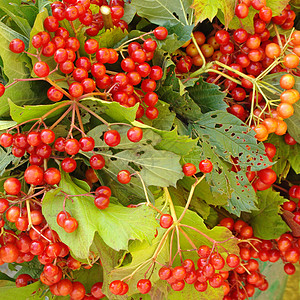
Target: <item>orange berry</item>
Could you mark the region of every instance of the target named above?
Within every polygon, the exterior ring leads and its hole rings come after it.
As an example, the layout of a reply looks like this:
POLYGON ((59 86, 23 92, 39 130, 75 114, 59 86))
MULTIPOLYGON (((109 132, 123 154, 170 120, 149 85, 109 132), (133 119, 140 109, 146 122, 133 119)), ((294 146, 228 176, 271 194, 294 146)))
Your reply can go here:
POLYGON ((268 58, 276 58, 280 56, 281 50, 279 45, 275 43, 271 43, 267 45, 265 49, 265 53, 268 58))
POLYGON ((272 118, 266 118, 262 123, 267 129, 268 133, 274 133, 276 131, 278 124, 276 119, 272 118))
POLYGON ((297 102, 300 98, 300 95, 298 91, 294 89, 290 89, 283 92, 282 93, 280 97, 281 101, 281 103, 286 103, 293 104, 297 102))
POLYGON ((255 138, 256 136, 257 140, 261 140, 265 139, 268 135, 268 131, 266 127, 262 124, 259 124, 255 126, 253 130, 256 132, 255 138))
POLYGON ((294 87, 295 82, 295 78, 290 74, 286 74, 282 76, 280 80, 280 86, 284 89, 292 89, 293 85, 294 87))
POLYGON ((282 118, 286 119, 290 117, 294 114, 294 109, 292 105, 288 103, 280 103, 277 108, 277 110, 279 114, 282 118))
POLYGON ((297 68, 299 64, 299 57, 295 54, 289 54, 284 57, 283 62, 284 66, 288 68, 297 68))
POLYGON ((286 133, 287 129, 287 125, 283 120, 279 120, 279 119, 277 120, 278 124, 277 128, 275 132, 276 135, 284 135, 286 133))

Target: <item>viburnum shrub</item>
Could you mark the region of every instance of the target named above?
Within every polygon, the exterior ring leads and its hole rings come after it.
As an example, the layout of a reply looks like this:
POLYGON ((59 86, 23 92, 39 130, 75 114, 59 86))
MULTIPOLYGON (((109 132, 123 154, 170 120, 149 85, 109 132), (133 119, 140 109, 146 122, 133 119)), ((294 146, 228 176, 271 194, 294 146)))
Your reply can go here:
POLYGON ((27 1, 7 4, 1 18, 0 79, 0 265, 7 263, 14 272, 15 284, 5 275, 1 281, 0 294, 6 294, 8 288, 17 299, 25 299, 66 297, 70 300, 132 298, 171 299, 250 299, 257 289, 265 291, 271 282, 264 270, 264 265, 280 261, 285 274, 293 275, 300 260, 300 217, 299 154, 299 76, 300 32, 293 27, 297 9, 290 3, 270 0, 228 1, 168 1, 167 6, 156 0, 145 1, 139 0, 64 0, 60 1, 27 1), (211 4, 217 9, 211 12, 211 4))

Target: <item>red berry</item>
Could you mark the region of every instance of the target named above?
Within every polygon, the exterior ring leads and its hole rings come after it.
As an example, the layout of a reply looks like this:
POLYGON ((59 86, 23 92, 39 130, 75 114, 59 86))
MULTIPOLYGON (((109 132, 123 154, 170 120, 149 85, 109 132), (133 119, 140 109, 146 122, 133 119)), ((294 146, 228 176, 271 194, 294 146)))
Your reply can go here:
POLYGON ((154 36, 159 40, 163 40, 167 37, 168 33, 167 29, 164 27, 160 27, 162 26, 158 27, 154 30, 154 36))
POLYGON ((163 228, 169 228, 173 223, 173 219, 171 215, 167 214, 162 214, 160 218, 160 226, 163 228))
POLYGON ((143 279, 139 280, 137 284, 137 288, 141 294, 146 294, 150 292, 152 285, 150 280, 146 279, 143 279))
POLYGON ((105 132, 104 136, 104 140, 105 142, 108 146, 113 147, 117 146, 120 142, 121 138, 119 132, 116 130, 110 130, 106 132, 105 132))
POLYGON ((61 174, 59 170, 55 168, 48 168, 44 173, 44 180, 47 184, 52 185, 56 185, 60 182, 61 178, 61 174))
POLYGON ((63 222, 63 227, 66 232, 70 233, 74 232, 77 228, 78 227, 78 223, 76 219, 72 217, 68 217, 70 218, 65 218, 65 220, 63 222))
POLYGON ((20 39, 14 39, 10 42, 9 47, 9 48, 12 52, 16 53, 20 53, 24 51, 25 47, 25 46, 24 42, 20 39))
POLYGON ((197 170, 194 164, 190 163, 187 163, 183 165, 183 173, 187 176, 193 176, 197 171, 197 170))
POLYGON ((118 173, 117 177, 118 181, 123 184, 125 184, 129 183, 131 179, 131 175, 129 171, 127 170, 122 170, 118 173))
POLYGON ((143 132, 141 128, 137 127, 133 127, 131 128, 127 131, 127 135, 128 139, 132 142, 139 142, 142 138, 143 136, 143 132))
POLYGON ((66 157, 68 158, 66 158, 62 161, 61 166, 63 170, 64 171, 68 173, 70 173, 74 171, 75 171, 75 170, 77 166, 77 165, 76 161, 72 158, 66 157))
POLYGON ((213 166, 210 160, 206 159, 201 161, 200 160, 199 167, 200 171, 203 173, 210 173, 212 171, 213 167, 213 166))
POLYGON ((25 170, 24 177, 26 183, 35 185, 39 185, 43 183, 44 179, 44 171, 39 166, 33 165, 31 166, 30 166, 25 170))

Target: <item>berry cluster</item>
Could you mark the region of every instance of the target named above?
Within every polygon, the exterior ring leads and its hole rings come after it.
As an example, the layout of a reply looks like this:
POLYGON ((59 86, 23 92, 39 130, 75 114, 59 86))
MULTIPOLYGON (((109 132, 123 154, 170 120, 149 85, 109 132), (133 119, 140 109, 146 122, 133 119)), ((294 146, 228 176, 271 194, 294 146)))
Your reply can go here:
POLYGON ((293 213, 293 221, 300 225, 300 186, 298 185, 292 185, 289 190, 289 194, 290 198, 293 198, 289 201, 285 202, 282 206, 283 209, 292 213, 293 213), (298 205, 294 200, 299 199, 298 200, 298 205))
POLYGON ((84 26, 89 26, 86 30, 86 34, 90 36, 95 36, 105 27, 105 23, 107 16, 110 16, 112 24, 109 25, 112 27, 114 26, 119 27, 123 30, 128 29, 128 25, 125 21, 120 19, 124 16, 124 0, 110 0, 109 6, 106 0, 97 1, 83 0, 66 0, 62 2, 58 1, 53 2, 51 5, 52 16, 47 18, 44 24, 46 30, 53 32, 58 28, 58 22, 63 20, 72 21, 78 20, 84 26), (93 13, 89 6, 92 4, 99 6, 99 12, 93 13))
POLYGON ((250 34, 243 28, 227 31, 216 25, 214 30, 207 37, 200 31, 193 32, 193 38, 182 46, 187 55, 180 58, 174 57, 176 64, 176 71, 179 77, 184 73, 192 72, 191 77, 204 72, 208 73, 207 82, 219 85, 228 95, 227 103, 229 106, 227 110, 242 120, 247 122, 256 133, 256 138, 260 141, 266 140, 271 132, 283 136, 287 130, 287 124, 283 121, 294 114, 293 104, 297 102, 300 98, 299 92, 293 88, 299 62, 300 32, 295 30, 287 40, 283 35, 276 34, 273 38, 267 27, 267 23, 279 24, 286 28, 291 28, 294 22, 295 14, 288 5, 281 15, 272 18, 272 11, 264 5, 266 1, 242 1, 236 7, 236 13, 239 18, 245 18, 248 14, 248 6, 252 5, 258 12, 254 18, 254 26, 255 34, 250 34), (257 82, 269 73, 277 73, 282 71, 290 72, 281 76, 280 85, 284 91, 272 90, 257 82), (265 94, 265 89, 276 95, 281 100, 270 100, 265 94))
MULTIPOLYGON (((86 26, 83 20, 90 19, 93 24, 87 31, 94 31, 96 27, 101 27, 101 14, 92 15, 89 6, 94 3, 87 0, 65 2, 54 1, 51 6, 53 16, 47 17, 44 21, 44 31, 39 32, 31 38, 31 44, 36 50, 36 54, 25 51, 25 43, 19 39, 12 40, 9 46, 11 51, 18 54, 24 52, 39 59, 33 66, 34 74, 52 85, 46 94, 52 102, 57 102, 65 98, 78 101, 88 96, 99 96, 103 99, 119 102, 122 106, 131 107, 139 103, 136 119, 140 119, 143 115, 152 120, 157 118, 159 112, 155 106, 158 101, 158 96, 154 91, 156 87, 156 82, 162 78, 163 73, 161 67, 150 64, 157 46, 157 42, 149 36, 153 33, 157 40, 164 40, 169 33, 165 27, 158 27, 153 31, 143 35, 139 38, 135 38, 124 43, 117 49, 109 49, 102 47, 97 38, 88 38, 82 46, 77 37, 77 31, 74 27, 73 21, 78 18, 86 26), (61 80, 66 81, 69 90, 62 89, 59 84, 48 77, 57 71, 65 77, 61 80), (61 26, 59 22, 66 19, 71 23, 74 33, 61 26), (55 69, 50 70, 49 64, 42 59, 52 57, 57 65, 55 69), (113 65, 113 69, 122 69, 124 73, 107 70, 109 65, 113 65), (84 56, 80 55, 80 46, 84 49, 84 56), (147 39, 142 38, 147 35, 147 39), (118 52, 122 55, 121 59, 118 52), (92 19, 96 20, 94 24, 92 19)), ((123 27, 122 20, 116 19, 124 14, 124 1, 111 1, 110 8, 113 21, 123 27)), ((4 95, 5 89, 4 85, 0 84, 0 96, 4 95)), ((96 5, 103 5, 102 1, 97 1, 96 5)), ((96 36, 98 32, 90 35, 96 36)))
POLYGON ((254 237, 252 227, 242 220, 235 221, 231 218, 225 218, 220 221, 220 225, 225 227, 232 231, 235 235, 243 240, 243 242, 239 243, 240 251, 240 256, 243 261, 243 266, 239 266, 234 270, 240 274, 244 274, 246 271, 244 267, 246 267, 250 264, 258 264, 255 259, 262 261, 276 262, 281 258, 285 264, 284 269, 287 274, 291 275, 295 273, 295 264, 300 260, 300 240, 291 233, 285 233, 275 240, 264 240, 254 237))

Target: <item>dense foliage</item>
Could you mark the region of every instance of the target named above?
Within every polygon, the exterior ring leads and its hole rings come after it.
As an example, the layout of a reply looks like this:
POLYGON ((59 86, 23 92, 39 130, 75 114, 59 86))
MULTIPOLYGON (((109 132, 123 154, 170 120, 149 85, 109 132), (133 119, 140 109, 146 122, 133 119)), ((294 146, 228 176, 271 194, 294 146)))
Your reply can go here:
POLYGON ((161 0, 94 0, 30 1, 13 0, 0 2, 0 229, 0 265, 7 263, 15 278, 0 272, 0 294, 9 299, 214 299, 247 299, 268 289, 268 279, 263 273, 262 263, 282 262, 280 267, 289 275, 294 274, 300 259, 300 143, 299 71, 300 34, 297 2, 287 0, 161 0))

